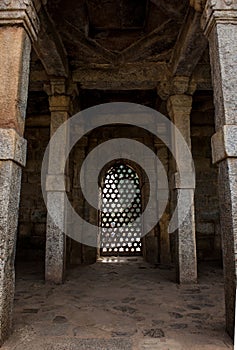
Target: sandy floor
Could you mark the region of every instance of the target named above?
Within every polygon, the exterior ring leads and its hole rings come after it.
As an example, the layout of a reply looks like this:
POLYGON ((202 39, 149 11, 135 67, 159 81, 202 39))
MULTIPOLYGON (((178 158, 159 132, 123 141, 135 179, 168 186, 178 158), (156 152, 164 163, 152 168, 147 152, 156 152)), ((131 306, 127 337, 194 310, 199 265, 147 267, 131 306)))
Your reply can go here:
POLYGON ((44 283, 42 276, 25 268, 18 274, 14 315, 14 333, 1 349, 6 350, 76 350, 80 349, 105 350, 169 350, 191 350, 234 349, 231 340, 224 332, 224 314, 222 270, 215 267, 201 268, 199 285, 179 286, 172 281, 174 277, 174 271, 164 266, 157 267, 151 266, 138 259, 133 261, 106 263, 101 262, 91 266, 79 267, 69 271, 66 283, 61 286, 53 286, 44 283))

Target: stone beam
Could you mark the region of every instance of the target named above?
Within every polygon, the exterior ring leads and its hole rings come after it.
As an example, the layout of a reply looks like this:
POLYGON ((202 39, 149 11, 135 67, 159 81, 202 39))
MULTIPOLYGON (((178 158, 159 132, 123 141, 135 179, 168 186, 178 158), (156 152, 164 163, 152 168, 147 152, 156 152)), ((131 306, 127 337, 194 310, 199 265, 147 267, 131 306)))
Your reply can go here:
POLYGON ((157 87, 158 83, 164 79, 168 74, 168 70, 166 64, 160 63, 153 64, 145 63, 147 64, 140 63, 138 64, 125 64, 121 66, 117 67, 109 65, 95 65, 88 67, 83 67, 74 71, 73 74, 73 81, 80 84, 80 88, 91 89, 118 89, 122 90, 133 89, 153 89, 157 87))
POLYGON ((138 40, 131 45, 120 53, 117 58, 116 57, 118 63, 126 62, 126 61, 130 60, 135 61, 137 60, 147 52, 149 53, 149 49, 156 44, 159 45, 159 43, 164 41, 164 37, 161 36, 160 33, 173 27, 174 27, 174 23, 175 22, 170 19, 169 19, 153 31, 147 35, 138 40))
POLYGON ((190 7, 180 31, 177 41, 175 45, 171 59, 170 64, 171 71, 173 75, 191 76, 195 68, 202 56, 207 46, 207 40, 204 35, 200 24, 201 18, 201 14, 190 7))
POLYGON ((40 59, 46 71, 49 76, 66 77, 68 76, 68 63, 66 51, 61 40, 61 39, 56 30, 53 23, 43 5, 39 13, 39 17, 41 25, 41 29, 38 37, 38 41, 34 43, 34 47, 35 51, 40 59))
POLYGON ((63 34, 67 36, 68 36, 71 41, 73 35, 73 37, 74 42, 75 42, 78 46, 83 48, 83 47, 93 55, 102 57, 106 62, 111 63, 115 63, 117 58, 117 55, 108 50, 101 45, 95 40, 92 39, 87 36, 78 28, 66 20, 64 21, 66 22, 68 27, 68 31, 63 34))
POLYGON ((198 63, 193 73, 191 80, 196 83, 197 89, 198 90, 207 90, 212 91, 213 89, 212 81, 210 64, 202 64, 198 63))
MULTIPOLYGON (((171 76, 165 63, 146 63, 146 65, 137 63, 130 63, 132 64, 127 64, 117 67, 107 64, 95 65, 87 67, 81 67, 73 72, 73 80, 83 88, 88 89, 119 89, 123 90, 132 89, 156 89, 160 82, 166 83, 166 87, 170 86, 171 76)), ((210 65, 204 64, 198 64, 194 72, 191 80, 193 84, 196 84, 198 90, 212 90, 212 85, 210 65)), ((31 70, 30 75, 30 90, 35 91, 42 91, 43 85, 45 83, 49 80, 48 76, 45 72, 45 70, 31 70)), ((171 92, 167 91, 167 98, 171 92)))
MULTIPOLYGON (((157 6, 157 8, 167 15, 169 16, 167 17, 173 18, 179 20, 183 17, 182 16, 179 10, 181 9, 179 8, 177 8, 177 1, 176 4, 172 4, 172 2, 168 2, 165 0, 151 0, 151 2, 157 6)), ((183 5, 181 0, 180 5, 181 3, 180 7, 184 6, 183 5)))

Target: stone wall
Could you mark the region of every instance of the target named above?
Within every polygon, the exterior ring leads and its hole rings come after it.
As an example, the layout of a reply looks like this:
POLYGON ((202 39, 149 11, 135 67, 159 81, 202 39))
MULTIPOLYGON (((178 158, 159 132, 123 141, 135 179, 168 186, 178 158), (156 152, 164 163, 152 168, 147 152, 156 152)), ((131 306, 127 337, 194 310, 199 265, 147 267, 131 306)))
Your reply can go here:
POLYGON ((20 203, 19 220, 18 232, 17 251, 17 256, 26 260, 33 259, 44 258, 46 230, 46 215, 47 213, 41 190, 41 165, 44 153, 49 140, 49 128, 45 127, 38 127, 26 126, 25 137, 28 141, 27 160, 26 166, 23 170, 22 181, 21 199, 20 203))
MULTIPOLYGON (((221 244, 217 184, 217 167, 212 165, 211 154, 211 137, 214 133, 214 112, 212 100, 212 96, 205 92, 194 95, 194 100, 191 121, 192 150, 196 169, 197 181, 195 196, 197 251, 199 260, 216 259, 221 259, 221 244)), ((44 114, 27 117, 25 135, 28 142, 27 163, 23 172, 19 222, 17 256, 26 259, 44 258, 46 227, 46 209, 41 193, 40 178, 41 164, 44 152, 49 140, 49 124, 50 118, 47 114, 47 105, 42 109, 43 102, 37 97, 33 96, 31 101, 32 111, 41 110, 44 114), (35 106, 36 101, 40 101, 40 105, 35 106)), ((70 162, 71 191, 69 195, 74 208, 83 216, 88 219, 96 218, 95 214, 85 205, 79 182, 79 174, 81 165, 86 154, 102 141, 119 136, 140 138, 136 130, 125 130, 121 134, 116 127, 109 127, 83 138, 81 142, 76 145, 71 153, 70 162)), ((90 263, 95 261, 96 255, 95 250, 68 239, 67 249, 68 261, 73 264, 90 263)), ((167 230, 169 219, 168 211, 163 217, 158 230, 154 231, 147 240, 147 246, 157 244, 155 260, 161 257, 161 261, 165 261, 164 250, 165 243, 161 231, 167 230)), ((151 140, 148 135, 142 141, 159 154, 166 169, 168 165, 168 151, 156 140, 151 140)), ((148 256, 149 260, 155 262, 154 257, 148 256)), ((142 139, 145 135, 140 135, 142 139)))
POLYGON ((193 108, 191 118, 191 128, 192 150, 196 173, 195 209, 196 226, 197 252, 199 260, 215 260, 221 258, 221 242, 219 216, 218 188, 217 183, 218 170, 217 166, 212 164, 211 147, 211 137, 214 133, 214 109, 211 94, 209 97, 206 92, 202 95, 198 95, 194 96, 193 108))
MULTIPOLYGON (((153 138, 148 133, 138 129, 136 127, 114 126, 99 128, 82 139, 74 148, 70 158, 71 188, 71 202, 75 210, 87 220, 96 225, 98 221, 98 214, 92 208, 85 204, 81 190, 80 183, 80 169, 85 156, 94 148, 101 143, 116 137, 120 137, 129 138, 133 137, 137 140, 145 144, 153 150, 159 153, 159 157, 167 169, 168 163, 168 153, 164 151, 164 147, 159 139, 155 143, 153 138)), ((160 254, 160 246, 164 244, 163 239, 160 245, 159 238, 160 232, 158 224, 146 237, 143 241, 143 254, 146 260, 152 263, 158 263, 160 254)), ((72 264, 85 263, 90 263, 95 261, 96 257, 96 249, 79 244, 75 241, 71 241, 69 259, 72 264)), ((147 199, 148 193, 143 193, 145 202, 147 199)), ((167 229, 163 218, 162 224, 164 229, 167 229)), ((79 230, 81 228, 75 228, 79 230)))

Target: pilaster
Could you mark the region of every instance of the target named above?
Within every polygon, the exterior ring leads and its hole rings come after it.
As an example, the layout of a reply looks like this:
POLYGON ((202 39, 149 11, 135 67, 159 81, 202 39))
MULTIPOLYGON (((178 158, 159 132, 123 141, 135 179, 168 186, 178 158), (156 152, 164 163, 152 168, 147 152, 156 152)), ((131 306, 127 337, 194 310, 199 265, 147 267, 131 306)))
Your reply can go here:
POLYGON ((202 19, 202 26, 205 34, 209 40, 210 58, 214 93, 215 115, 215 123, 216 133, 212 138, 212 144, 213 162, 219 164, 219 189, 220 211, 222 238, 225 291, 226 317, 226 327, 229 334, 234 337, 235 302, 236 296, 237 264, 236 258, 237 252, 237 204, 237 151, 236 147, 237 133, 237 73, 237 0, 207 0, 202 19))
POLYGON ((0 224, 0 333, 0 346, 11 332, 12 322, 12 314, 15 285, 15 276, 14 265, 20 194, 21 182, 21 168, 25 165, 26 155, 26 140, 23 138, 28 89, 31 42, 36 39, 39 27, 39 23, 34 5, 31 0, 1 0, 0 5, 0 116, 0 224))

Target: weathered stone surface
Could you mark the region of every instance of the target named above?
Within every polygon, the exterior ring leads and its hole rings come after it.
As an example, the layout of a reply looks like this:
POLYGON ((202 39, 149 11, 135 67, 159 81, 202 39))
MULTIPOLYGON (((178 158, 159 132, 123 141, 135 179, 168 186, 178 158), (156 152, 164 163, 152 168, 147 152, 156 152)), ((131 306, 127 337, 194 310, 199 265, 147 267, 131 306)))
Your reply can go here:
POLYGON ((212 97, 212 93, 206 94, 197 93, 193 98, 193 106, 191 116, 191 130, 192 152, 195 168, 196 179, 195 198, 194 196, 195 204, 196 236, 197 246, 197 255, 198 261, 221 259, 221 241, 220 226, 219 209, 218 186, 218 167, 212 164, 211 145, 211 138, 214 133, 214 107, 212 97), (214 227, 213 232, 207 227, 214 227))
POLYGON ((32 41, 36 40, 40 25, 35 6, 35 2, 31 0, 23 1, 25 0, 5 0, 0 2, 0 23, 7 25, 22 25, 28 34, 32 41))
POLYGON ((95 66, 84 68, 79 69, 73 72, 73 78, 74 82, 78 82, 83 88, 87 88, 91 89, 93 88, 108 89, 109 86, 112 89, 119 89, 123 90, 130 89, 142 89, 152 89, 157 87, 158 82, 162 81, 167 74, 168 74, 168 70, 166 64, 152 64, 152 63, 144 65, 137 63, 135 64, 125 64, 118 67, 114 67, 110 65, 103 65, 95 66))
MULTIPOLYGON (((168 113, 176 127, 181 133, 187 145, 191 150, 190 126, 190 116, 192 105, 192 97, 187 95, 173 95, 168 99, 167 104, 168 113)), ((180 143, 180 138, 176 134, 176 130, 174 130, 174 134, 172 137, 174 156, 177 163, 182 168, 182 172, 185 173, 185 172, 190 173, 192 172, 192 163, 187 162, 186 155, 183 149, 183 143, 180 143)), ((177 170, 180 171, 180 169, 177 170)))
MULTIPOLYGON (((180 207, 178 210, 176 221, 177 219, 178 228, 175 234, 175 248, 176 270, 176 278, 179 283, 193 283, 197 281, 196 243, 195 234, 195 224, 194 205, 192 204, 184 221, 182 223, 183 212, 186 212, 187 208, 180 207)), ((168 111, 172 121, 182 134, 186 143, 191 150, 190 123, 190 117, 192 105, 192 97, 185 95, 174 95, 169 98, 167 104, 168 111)), ((194 203, 194 190, 195 184, 191 183, 187 180, 180 183, 180 177, 175 170, 174 179, 173 206, 177 203, 179 196, 183 196, 188 203, 194 203)), ((174 133, 173 138, 174 155, 176 160, 181 166, 183 174, 188 174, 193 172, 193 165, 188 163, 186 158, 185 158, 177 138, 174 133)), ((173 164, 173 169, 175 169, 177 165, 173 164)))
POLYGON ((194 189, 195 187, 195 180, 193 177, 193 173, 191 172, 187 173, 189 172, 183 174, 182 179, 180 177, 180 173, 177 172, 173 174, 173 179, 171 180, 172 186, 172 188, 179 189, 194 189))
POLYGON ((35 124, 27 118, 26 123, 26 128, 24 136, 27 140, 27 160, 25 168, 23 170, 22 180, 21 197, 19 212, 18 242, 17 257, 19 259, 34 261, 38 261, 40 259, 44 259, 46 231, 46 220, 47 212, 42 193, 41 186, 41 166, 46 146, 49 140, 49 128, 38 126, 38 118, 35 119, 35 124))
MULTIPOLYGON (((188 7, 188 1, 170 0, 153 0, 148 8, 138 16, 134 13, 134 18, 127 13, 123 16, 121 9, 130 5, 121 0, 116 3, 122 4, 118 13, 112 9, 113 19, 101 13, 107 1, 99 0, 90 5, 94 21, 103 21, 104 28, 93 27, 91 17, 77 15, 84 12, 84 1, 71 9, 67 2, 50 1, 46 12, 40 12, 41 26, 40 40, 34 46, 43 64, 40 64, 36 54, 32 54, 32 91, 42 92, 43 85, 49 78, 45 71, 50 75, 67 76, 67 56, 70 62, 70 72, 82 90, 83 97, 78 98, 77 104, 90 105, 117 100, 134 100, 138 103, 155 106, 166 114, 165 103, 155 96, 156 102, 151 95, 156 94, 157 84, 159 95, 166 100, 171 93, 169 111, 191 147, 189 127, 190 96, 182 97, 177 95, 192 95, 196 88, 210 90, 209 67, 208 55, 202 57, 204 41, 199 25, 200 14, 189 8, 189 16, 185 17, 185 11, 188 7), (143 30, 135 28, 130 33, 126 32, 126 24, 130 29, 133 19, 146 19, 146 24, 143 30), (183 76, 173 78, 168 68, 172 50, 174 59, 174 72, 183 76), (119 22, 115 36, 110 27, 111 21, 119 22), (60 11, 67 18, 72 18, 76 22, 61 21, 60 11), (199 59, 201 60, 193 77, 189 78, 199 59), (176 38, 178 38, 175 49, 173 48, 176 38), (147 91, 135 89, 153 89, 147 91), (54 15, 54 22, 49 18, 54 15), (83 99, 87 93, 87 101, 83 99), (93 100, 93 95, 98 97, 93 100)), ((0 23, 20 25, 16 27, 1 28, 2 32, 0 47, 0 56, 3 60, 0 70, 0 78, 3 83, 0 89, 0 127, 10 127, 23 135, 24 125, 24 111, 26 103, 27 83, 25 77, 28 67, 30 40, 35 38, 38 20, 32 8, 30 0, 2 0, 0 7, 0 23), (9 41, 13 47, 9 57, 9 41), (19 53, 20 49, 24 51, 24 60, 19 53), (19 75, 24 77, 18 80, 19 75)), ((40 192, 40 166, 45 142, 43 129, 49 127, 48 105, 44 111, 44 121, 37 115, 40 103, 38 96, 34 95, 35 104, 30 109, 30 121, 32 128, 28 128, 28 137, 35 134, 35 140, 32 140, 27 167, 23 177, 22 202, 20 217, 19 235, 27 239, 33 256, 35 245, 44 251, 46 211, 40 192), (39 127, 35 129, 36 119, 39 127)), ((214 236, 218 230, 218 214, 214 171, 210 170, 210 151, 206 144, 210 141, 210 126, 205 131, 206 140, 204 141, 204 130, 195 129, 196 143, 205 143, 196 149, 196 162, 199 174, 199 186, 197 195, 198 219, 197 229, 200 236, 202 254, 208 244, 213 247, 214 236)), ((98 221, 97 213, 86 207, 78 182, 80 164, 92 148, 102 141, 120 135, 120 128, 116 126, 112 131, 105 130, 94 139, 89 137, 85 143, 80 145, 72 156, 73 190, 71 195, 73 203, 78 210, 84 212, 87 219, 98 221)), ((65 236, 48 218, 48 225, 50 236, 47 243, 47 263, 50 279, 61 283, 63 274, 65 258, 65 236)), ((71 93, 66 88, 65 79, 52 78, 50 85, 51 135, 68 118, 69 110, 68 106, 71 93)), ((160 232, 154 230, 147 238, 146 245, 147 250, 146 257, 155 264, 159 258, 163 262, 169 259, 169 238, 167 234, 167 224, 171 215, 168 207, 160 225, 160 232)), ((189 245, 186 235, 193 230, 193 206, 186 220, 180 228, 180 240, 177 245, 179 251, 179 265, 186 275, 181 278, 192 279, 196 272, 194 266, 187 266, 195 257, 195 248, 192 241, 189 245), (183 252, 190 244, 190 250, 183 254, 183 252)), ((58 203, 60 219, 65 220, 62 210, 64 206, 63 189, 64 174, 56 174, 51 162, 47 186, 49 194, 49 206, 58 203), (51 194, 56 190, 55 197, 51 194)), ((73 250, 74 262, 94 263, 96 259, 96 249, 75 244, 73 250)), ((207 8, 211 17, 215 10, 224 9, 233 26, 234 21, 232 7, 235 11, 236 1, 210 1, 212 7, 207 8)), ((23 165, 23 158, 15 150, 15 146, 9 149, 5 140, 0 138, 0 153, 7 149, 7 153, 1 158, 12 159, 23 165)), ((194 183, 181 183, 178 174, 175 181, 176 198, 183 189, 193 198, 194 183)), ((144 139, 136 130, 132 132, 128 129, 126 135, 143 142, 153 149, 154 141, 149 134, 144 139)), ((224 95, 224 104, 235 108, 234 95, 223 89, 224 93, 217 94, 219 101, 224 95)), ((223 64, 221 68, 228 78, 225 67, 229 67, 229 54, 231 47, 229 41, 223 55, 223 64)), ((205 106, 205 115, 199 116, 199 122, 205 126, 209 115, 209 107, 205 106)), ((190 0, 196 11, 202 11, 202 0, 190 0)), ((167 152, 162 152, 161 158, 167 172, 169 171, 167 152)), ((57 336, 62 335, 66 327, 57 327, 52 330, 57 336)), ((182 153, 176 153, 184 165, 188 170, 190 165, 182 157, 182 153)), ((222 14, 218 13, 215 18, 224 23, 222 14)), ((146 186, 144 200, 148 199, 148 190, 146 186)), ((204 319, 196 314, 189 315, 193 318, 204 319)), ((139 315, 135 319, 140 322, 145 318, 139 315)), ((148 116, 144 116, 144 125, 149 122, 148 116)), ((221 48, 228 41, 224 38, 221 42, 221 48)), ((30 314, 34 309, 29 307, 25 313, 30 314)), ((216 31, 221 36, 224 26, 216 31)), ((160 150, 161 142, 156 140, 156 144, 160 150)), ((149 343, 152 347, 157 348, 157 343, 149 343)), ((62 154, 65 146, 62 140, 61 148, 62 154)), ((235 149, 234 143, 227 156, 235 149)), ((116 336, 126 334, 119 330, 116 336)), ((42 1, 33 1, 38 6, 42 1)), ((111 119, 108 112, 108 124, 111 119)), ((235 38, 231 29, 231 37, 235 38)), ((42 329, 38 332, 43 335, 42 329)))
POLYGON ((193 6, 199 11, 197 12, 190 7, 182 26, 175 46, 173 51, 171 60, 170 64, 172 71, 173 75, 179 75, 189 77, 191 76, 197 64, 200 60, 207 46, 207 40, 204 35, 200 25, 201 14, 198 12, 201 12, 201 4, 196 6, 197 0, 193 6))
POLYGON ((216 130, 226 124, 235 125, 237 121, 236 111, 237 107, 235 88, 237 85, 237 75, 234 74, 237 64, 237 12, 237 2, 232 0, 229 4, 226 2, 221 0, 215 1, 208 0, 205 9, 202 21, 202 25, 209 40, 210 52, 210 56, 212 67, 212 72, 213 86, 215 93, 214 98, 216 113, 216 130))
POLYGON ((212 154, 213 162, 214 164, 223 160, 229 157, 232 157, 237 158, 237 125, 224 125, 223 127, 219 129, 215 135, 213 135, 212 140, 212 154))
MULTIPOLYGON (((63 183, 68 174, 68 162, 65 162, 65 155, 67 150, 68 138, 68 131, 65 127, 65 129, 61 136, 61 141, 60 145, 56 145, 61 163, 61 169, 58 168, 58 162, 55 163, 53 156, 53 150, 51 144, 50 147, 49 152, 48 175, 46 180, 47 202, 47 207, 52 209, 57 220, 55 224, 48 212, 47 218, 46 252, 45 273, 46 281, 57 283, 61 283, 64 282, 66 262, 66 224, 67 220, 66 211, 66 195, 64 190, 68 189, 67 184, 63 183), (60 225, 60 228, 56 225, 60 225)), ((52 136, 59 126, 69 118, 70 114, 70 97, 65 95, 66 87, 64 81, 64 87, 62 79, 58 79, 58 85, 56 80, 53 80, 51 86, 51 93, 49 97, 49 102, 51 114, 51 120, 50 131, 52 136), (63 94, 58 94, 60 92, 63 94)))
POLYGON ((5 1, 0 2, 0 78, 1 82, 0 87, 0 127, 4 129, 14 129, 16 130, 1 131, 0 179, 0 234, 1 245, 0 250, 1 255, 0 274, 0 344, 4 341, 11 331, 12 308, 14 296, 14 266, 17 224, 20 194, 21 176, 21 168, 19 164, 23 165, 25 162, 25 157, 26 145, 24 140, 19 137, 23 134, 28 89, 29 69, 31 46, 30 38, 35 39, 38 28, 37 16, 32 1, 5 1))
MULTIPOLYGON (((197 282, 197 266, 196 249, 195 228, 194 203, 190 208, 184 222, 180 222, 179 216, 183 217, 182 210, 186 212, 187 208, 178 208, 178 217, 177 219, 180 223, 176 235, 176 251, 177 265, 176 276, 177 282, 182 283, 193 283, 197 282)), ((177 196, 179 196, 182 190, 182 195, 189 200, 194 201, 194 189, 179 189, 175 191, 177 196)))
POLYGON ((220 214, 221 220, 221 224, 223 247, 224 270, 225 288, 226 320, 226 324, 227 330, 233 338, 234 333, 235 313, 236 285, 237 278, 236 275, 236 249, 237 211, 236 189, 237 183, 237 163, 236 159, 227 158, 227 159, 221 162, 219 166, 219 194, 221 206, 220 214))
POLYGON ((0 32, 0 82, 1 80, 0 89, 0 126, 3 128, 11 128, 16 130, 21 135, 23 134, 28 88, 29 67, 31 46, 30 40, 24 28, 11 26, 2 26, 0 32), (11 43, 11 55, 9 55, 9 43, 11 43))
POLYGON ((46 191, 49 192, 55 192, 53 191, 61 192, 65 192, 63 191, 69 192, 70 188, 70 185, 69 178, 59 174, 60 175, 47 175, 46 180, 46 191))
POLYGON ((69 72, 67 55, 62 41, 60 38, 59 34, 56 30, 52 21, 47 12, 43 7, 39 13, 39 18, 41 25, 41 29, 38 36, 38 40, 34 44, 34 48, 38 56, 43 63, 46 71, 49 76, 63 77, 67 77, 69 72))
POLYGON ((222 274, 222 270, 217 267, 200 265, 200 284, 189 286, 177 286, 174 282, 174 270, 157 268, 144 262, 141 258, 133 259, 119 258, 120 263, 98 263, 91 266, 83 266, 69 270, 66 283, 62 286, 52 286, 43 282, 33 270, 38 267, 34 264, 29 271, 19 271, 18 276, 14 314, 15 331, 7 343, 3 346, 2 350, 52 350, 76 350, 80 349, 95 350, 125 350, 128 342, 133 350, 194 350, 221 350, 234 349, 231 340, 224 332, 224 296, 222 274), (137 309, 132 313, 116 311, 112 307, 123 304, 137 309), (64 323, 55 323, 55 319, 64 323))
MULTIPOLYGON (((65 269, 66 259, 65 261, 66 253, 66 237, 64 233, 54 222, 48 213, 47 220, 47 225, 46 248, 45 275, 46 281, 51 282, 58 284, 62 283, 64 279, 65 275, 65 269)), ((61 224, 64 228, 65 216, 65 194, 60 192, 47 192, 47 204, 49 208, 53 208, 54 214, 57 218, 57 222, 61 224)))
POLYGON ((26 149, 27 143, 25 139, 19 136, 15 130, 11 129, 0 129, 0 160, 11 160, 17 163, 22 166, 25 166, 26 160, 26 149))
POLYGON ((237 77, 236 71, 237 67, 237 0, 227 0, 223 1, 219 0, 207 0, 202 22, 205 33, 209 40, 210 54, 214 92, 215 114, 215 124, 217 133, 214 137, 214 159, 219 160, 219 196, 221 205, 220 210, 222 234, 224 266, 225 288, 226 312, 226 324, 227 330, 233 338, 234 334, 235 302, 237 268, 236 259, 237 226, 236 219, 236 176, 237 158, 225 158, 230 154, 235 154, 235 146, 233 142, 236 138, 235 126, 237 123, 237 117, 236 113, 237 105, 236 97, 237 77), (220 130, 219 129, 225 125, 229 125, 220 130))
POLYGON ((12 313, 14 294, 15 283, 14 274, 14 266, 15 250, 18 215, 18 211, 20 195, 21 175, 21 169, 18 165, 11 161, 0 161, 0 240, 0 262, 1 260, 0 269, 0 345, 7 338, 11 331, 12 323, 12 313))

